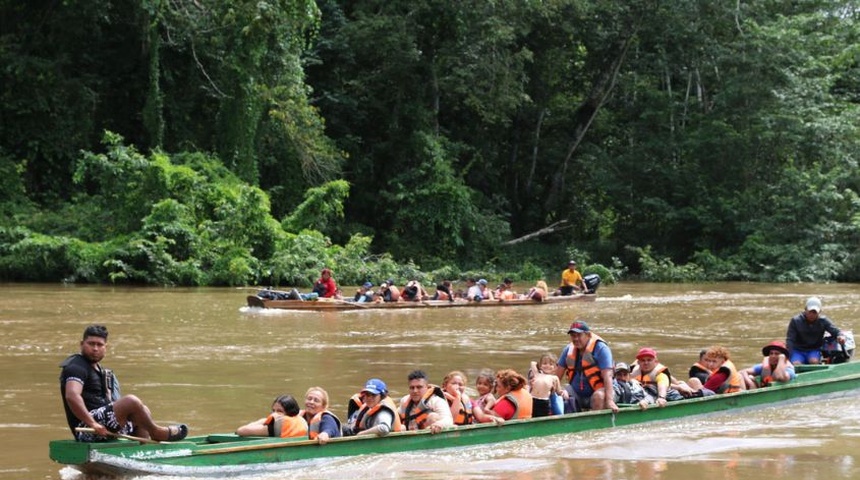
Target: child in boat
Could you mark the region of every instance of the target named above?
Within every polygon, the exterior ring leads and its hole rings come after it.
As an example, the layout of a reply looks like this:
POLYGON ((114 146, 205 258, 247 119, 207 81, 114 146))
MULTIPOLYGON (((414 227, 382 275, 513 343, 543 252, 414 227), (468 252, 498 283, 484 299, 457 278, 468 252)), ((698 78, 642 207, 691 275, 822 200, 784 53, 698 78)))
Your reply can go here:
POLYGON ((531 362, 528 376, 529 382, 529 389, 532 396, 532 417, 538 417, 549 416, 553 414, 551 399, 553 393, 560 398, 562 391, 559 378, 554 374, 557 360, 553 354, 549 353, 545 353, 540 357, 538 362, 531 362))
POLYGON ((483 369, 476 378, 475 388, 478 393, 478 397, 472 401, 474 420, 475 423, 488 423, 494 421, 492 416, 486 413, 494 407, 496 400, 493 393, 495 388, 495 373, 491 370, 483 369))
POLYGON ((271 407, 272 413, 266 417, 240 427, 236 430, 236 434, 242 436, 265 436, 285 438, 306 437, 308 433, 308 425, 304 418, 299 415, 300 409, 297 401, 292 395, 283 395, 276 398, 271 407))
POLYGON ((472 401, 465 392, 465 387, 467 380, 466 375, 460 371, 452 371, 443 378, 442 385, 442 389, 446 399, 450 407, 453 419, 455 425, 467 425, 473 423, 473 412, 472 401))

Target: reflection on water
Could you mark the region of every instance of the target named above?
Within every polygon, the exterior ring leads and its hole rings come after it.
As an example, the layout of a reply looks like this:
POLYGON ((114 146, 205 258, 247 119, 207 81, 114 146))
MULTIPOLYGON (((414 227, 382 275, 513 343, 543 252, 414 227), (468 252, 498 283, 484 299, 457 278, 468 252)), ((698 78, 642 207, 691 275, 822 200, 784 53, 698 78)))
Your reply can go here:
MULTIPOLYGON (((126 393, 134 393, 147 401, 158 421, 190 423, 192 434, 230 431, 266 413, 273 397, 283 392, 301 396, 308 387, 319 384, 330 392, 335 413, 344 413, 347 398, 371 376, 383 377, 395 397, 406 394, 406 373, 420 366, 438 383, 449 370, 465 370, 471 382, 483 367, 524 369, 544 351, 558 353, 567 341, 566 328, 574 318, 586 319, 610 344, 617 360, 630 361, 640 346, 656 347, 661 361, 680 374, 685 372, 702 346, 727 344, 737 365, 758 363, 762 344, 783 337, 789 317, 801 310, 805 297, 813 293, 823 296, 826 312, 840 327, 857 330, 860 325, 860 288, 856 285, 759 285, 737 284, 689 285, 626 284, 602 289, 598 302, 529 308, 328 312, 261 311, 242 307, 247 291, 239 289, 142 289, 73 286, 7 285, 0 289, 1 359, 5 383, 0 403, 0 478, 75 478, 74 471, 51 463, 47 456, 48 440, 68 437, 58 393, 59 361, 76 351, 84 325, 96 321, 107 324, 111 332, 106 364, 117 371, 126 393)), ((330 460, 287 472, 261 474, 253 480, 334 478, 369 478, 554 479, 558 478, 661 479, 860 478, 860 416, 855 395, 753 410, 608 430, 449 450, 330 460)))

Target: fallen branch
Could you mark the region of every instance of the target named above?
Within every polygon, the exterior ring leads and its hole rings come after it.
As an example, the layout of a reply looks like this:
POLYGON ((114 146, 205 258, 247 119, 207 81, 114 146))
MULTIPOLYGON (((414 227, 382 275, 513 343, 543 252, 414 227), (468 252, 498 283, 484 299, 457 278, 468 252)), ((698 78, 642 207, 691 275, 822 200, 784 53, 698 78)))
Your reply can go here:
POLYGON ((515 239, 502 243, 503 246, 509 246, 524 242, 532 239, 541 236, 556 232, 565 229, 573 227, 565 225, 569 222, 566 220, 561 220, 548 226, 536 231, 515 239))

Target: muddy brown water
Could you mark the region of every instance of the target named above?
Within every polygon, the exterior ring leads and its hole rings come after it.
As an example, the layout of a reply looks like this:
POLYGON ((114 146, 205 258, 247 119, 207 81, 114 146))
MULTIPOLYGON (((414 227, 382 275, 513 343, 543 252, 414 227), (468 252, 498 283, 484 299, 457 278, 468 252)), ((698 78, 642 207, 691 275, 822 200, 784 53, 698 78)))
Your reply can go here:
MULTIPOLYGON (((159 422, 188 422, 193 434, 225 432, 265 415, 275 395, 286 392, 301 397, 309 386, 320 385, 330 392, 334 412, 344 414, 347 399, 370 377, 384 378, 395 397, 406 393, 406 376, 413 368, 422 368, 438 383, 449 370, 465 370, 471 385, 480 368, 512 368, 522 371, 545 350, 558 354, 568 339, 565 332, 573 319, 585 319, 611 345, 616 361, 630 361, 640 346, 656 347, 661 361, 677 372, 685 372, 701 348, 714 344, 728 345, 736 364, 748 366, 759 360, 761 345, 784 336, 788 319, 801 310, 806 297, 815 293, 824 299, 824 312, 842 328, 857 331, 860 326, 860 285, 664 284, 625 283, 601 288, 597 302, 527 308, 326 312, 322 313, 250 310, 242 306, 249 289, 174 289, 14 284, 0 285, 0 365, 4 386, 0 401, 0 479, 81 479, 73 469, 53 463, 48 457, 48 440, 68 437, 58 387, 59 362, 77 349, 83 327, 92 322, 106 323, 111 333, 105 365, 116 370, 125 391, 143 398, 159 422)), ((611 479, 860 479, 860 393, 852 395, 615 429, 448 450, 335 459, 314 467, 249 477, 254 480, 335 478, 508 479, 534 480, 564 478, 611 479)))

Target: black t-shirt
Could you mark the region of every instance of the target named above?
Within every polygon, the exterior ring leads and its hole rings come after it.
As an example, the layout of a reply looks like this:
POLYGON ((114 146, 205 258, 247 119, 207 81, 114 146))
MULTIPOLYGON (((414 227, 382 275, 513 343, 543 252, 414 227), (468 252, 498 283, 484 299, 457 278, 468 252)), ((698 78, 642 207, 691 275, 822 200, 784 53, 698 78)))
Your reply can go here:
POLYGON ((60 389, 68 424, 74 434, 74 428, 79 425, 80 421, 72 412, 65 400, 66 383, 72 379, 83 384, 82 396, 88 412, 110 403, 103 369, 94 367, 86 358, 78 353, 69 357, 61 363, 60 389))

